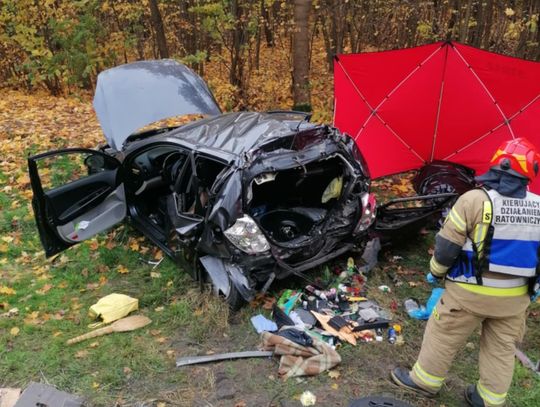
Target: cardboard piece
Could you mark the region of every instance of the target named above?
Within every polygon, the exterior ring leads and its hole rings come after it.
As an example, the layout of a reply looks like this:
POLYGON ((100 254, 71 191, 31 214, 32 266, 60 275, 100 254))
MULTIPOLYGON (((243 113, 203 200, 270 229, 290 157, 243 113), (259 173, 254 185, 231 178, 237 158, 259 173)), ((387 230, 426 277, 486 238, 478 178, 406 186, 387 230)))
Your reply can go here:
POLYGON ((0 391, 0 407, 13 407, 19 398, 20 397, 21 389, 19 388, 1 388, 0 391))

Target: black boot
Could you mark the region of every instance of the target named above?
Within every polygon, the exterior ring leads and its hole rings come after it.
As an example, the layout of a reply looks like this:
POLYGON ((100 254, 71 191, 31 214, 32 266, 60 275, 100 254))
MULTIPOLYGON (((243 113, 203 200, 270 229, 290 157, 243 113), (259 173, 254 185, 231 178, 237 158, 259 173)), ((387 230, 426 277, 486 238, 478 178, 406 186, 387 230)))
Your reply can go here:
POLYGON ((416 383, 414 383, 410 377, 408 369, 397 367, 391 371, 391 377, 394 382, 399 386, 406 389, 410 390, 429 398, 434 397, 436 394, 427 391, 418 386, 416 383))
POLYGON ((476 407, 485 407, 484 401, 477 391, 476 385, 472 384, 467 386, 465 390, 464 396, 466 401, 467 401, 469 406, 476 407))

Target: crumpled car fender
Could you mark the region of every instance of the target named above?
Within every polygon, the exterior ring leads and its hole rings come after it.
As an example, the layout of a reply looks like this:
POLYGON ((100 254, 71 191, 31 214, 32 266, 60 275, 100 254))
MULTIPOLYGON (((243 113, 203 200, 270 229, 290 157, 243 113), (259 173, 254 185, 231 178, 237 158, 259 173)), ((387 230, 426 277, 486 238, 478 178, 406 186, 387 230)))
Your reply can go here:
POLYGON ((240 267, 217 257, 207 255, 199 259, 212 281, 214 289, 218 294, 220 292, 227 297, 231 291, 231 282, 244 299, 249 302, 254 298, 254 291, 251 287, 248 280, 240 267))

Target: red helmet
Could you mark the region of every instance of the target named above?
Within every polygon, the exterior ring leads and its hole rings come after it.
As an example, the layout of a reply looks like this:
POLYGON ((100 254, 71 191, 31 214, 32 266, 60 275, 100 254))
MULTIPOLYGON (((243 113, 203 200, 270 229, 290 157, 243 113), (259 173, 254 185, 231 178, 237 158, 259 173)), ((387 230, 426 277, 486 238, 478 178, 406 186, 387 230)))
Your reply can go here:
POLYGON ((517 138, 506 142, 501 145, 493 156, 490 163, 492 168, 509 173, 509 174, 523 178, 527 178, 531 181, 535 178, 538 172, 540 158, 534 145, 524 138, 517 138))

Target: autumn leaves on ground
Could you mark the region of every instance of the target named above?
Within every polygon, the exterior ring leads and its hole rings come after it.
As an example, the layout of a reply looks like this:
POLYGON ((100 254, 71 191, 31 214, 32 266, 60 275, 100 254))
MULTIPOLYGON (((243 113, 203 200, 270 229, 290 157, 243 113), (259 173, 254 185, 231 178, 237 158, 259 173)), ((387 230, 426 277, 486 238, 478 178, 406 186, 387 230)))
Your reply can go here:
MULTIPOLYGON (((265 359, 229 362, 176 369, 175 357, 256 349, 259 340, 248 320, 258 312, 268 313, 259 302, 247 306, 237 314, 231 316, 223 302, 201 293, 197 285, 167 258, 155 268, 153 263, 163 255, 127 225, 79 245, 52 260, 46 260, 37 235, 30 203, 31 193, 26 167, 27 154, 69 146, 96 147, 103 139, 88 98, 58 98, 39 93, 28 95, 17 91, 3 90, 0 102, 0 340, 0 387, 24 387, 31 381, 50 383, 61 389, 85 396, 91 406, 207 406, 246 406, 279 405, 280 400, 295 400, 305 389, 316 393, 319 405, 346 405, 351 398, 374 393, 393 393, 420 406, 461 405, 460 391, 465 383, 475 378, 476 373, 467 367, 474 365, 476 340, 472 341, 461 353, 441 398, 436 401, 419 400, 398 390, 388 380, 388 369, 398 363, 411 363, 419 347, 423 323, 407 319, 399 307, 394 314, 404 328, 405 345, 398 347, 385 343, 362 344, 356 348, 345 346, 339 350, 344 362, 333 372, 309 379, 283 381, 277 377, 277 364, 265 359), (67 347, 64 341, 88 331, 88 308, 101 297, 112 292, 120 292, 140 299, 140 313, 152 318, 152 324, 136 332, 110 335, 67 347)), ((369 280, 369 296, 390 309, 409 296, 426 299, 430 288, 422 281, 433 234, 424 234, 409 246, 384 251, 381 263, 369 280), (395 290, 389 294, 380 293, 376 287, 386 283, 395 290)), ((511 398, 518 406, 533 406, 538 395, 537 380, 527 371, 519 366, 514 389, 529 388, 529 392, 512 391, 511 398)), ((537 308, 531 312, 531 327, 525 348, 533 356, 539 355, 532 345, 540 339, 537 308)), ((393 187, 384 182, 379 184, 379 192, 407 193, 404 183, 393 187)), ((290 282, 290 286, 299 286, 300 282, 290 282)))

